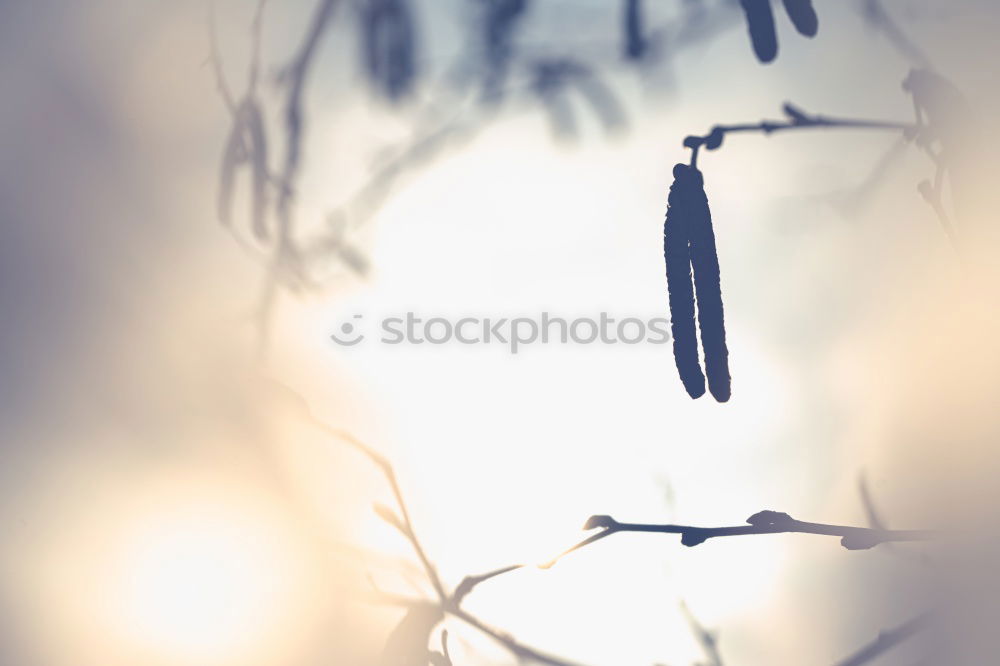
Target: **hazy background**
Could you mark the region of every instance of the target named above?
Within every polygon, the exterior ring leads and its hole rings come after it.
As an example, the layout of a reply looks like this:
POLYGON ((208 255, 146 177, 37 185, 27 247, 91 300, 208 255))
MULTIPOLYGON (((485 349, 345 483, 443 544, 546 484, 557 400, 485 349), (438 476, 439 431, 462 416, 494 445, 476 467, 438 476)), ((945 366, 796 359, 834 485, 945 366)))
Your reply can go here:
MULTIPOLYGON (((527 48, 584 54, 619 95, 628 126, 608 137, 583 109, 578 141, 555 140, 541 106, 516 99, 486 125, 403 178, 382 207, 350 236, 372 267, 364 278, 334 265, 322 291, 278 301, 267 365, 254 360, 251 317, 264 268, 214 220, 218 169, 229 120, 208 61, 207 9, 203 1, 0 2, 0 221, 2 460, 0 467, 0 661, 11 664, 372 664, 402 611, 370 603, 371 583, 400 594, 430 594, 407 543, 375 516, 370 503, 392 499, 371 462, 299 422, 273 394, 272 378, 300 392, 325 421, 353 432, 392 460, 426 550, 447 583, 515 562, 541 562, 580 538, 582 521, 593 512, 638 521, 731 525, 766 507, 806 520, 865 524, 856 482, 863 471, 891 526, 922 527, 971 502, 991 519, 996 355, 992 292, 963 289, 969 269, 959 260, 915 186, 934 172, 926 157, 909 147, 866 197, 856 193, 897 137, 849 131, 730 136, 720 151, 701 155, 718 240, 735 388, 730 404, 687 398, 664 346, 532 346, 516 356, 490 346, 335 346, 327 336, 353 315, 416 311, 433 315, 666 316, 661 227, 672 165, 688 158, 680 140, 715 124, 778 117, 782 101, 831 115, 910 121, 913 105, 899 85, 911 66, 850 2, 817 2, 821 32, 811 41, 794 34, 779 11, 780 57, 768 67, 755 62, 738 10, 713 34, 642 77, 621 61, 618 2, 541 0, 529 9, 521 38, 527 48)), ((880 550, 848 552, 831 539, 798 535, 715 540, 689 550, 665 535, 623 535, 583 550, 548 571, 528 568, 485 583, 465 607, 532 646, 585 664, 682 664, 704 659, 679 607, 682 598, 702 624, 717 631, 728 664, 828 664, 923 608, 925 569, 880 550)), ((458 50, 468 3, 417 1, 423 82, 416 100, 392 109, 370 93, 359 64, 355 15, 339 7, 309 80, 297 219, 308 230, 364 183, 373 161, 406 136, 423 99, 458 50)), ((887 9, 987 120, 996 110, 994 41, 1000 14, 992 3, 886 0, 887 9)), ((261 94, 275 137, 280 137, 281 97, 273 78, 301 41, 313 2, 270 2, 264 15, 261 94)), ((232 85, 243 88, 254 2, 219 2, 219 44, 232 85)), ((455 664, 509 664, 513 658, 486 638, 449 620, 455 664)), ((681 2, 650 7, 650 23, 668 22, 681 2)))

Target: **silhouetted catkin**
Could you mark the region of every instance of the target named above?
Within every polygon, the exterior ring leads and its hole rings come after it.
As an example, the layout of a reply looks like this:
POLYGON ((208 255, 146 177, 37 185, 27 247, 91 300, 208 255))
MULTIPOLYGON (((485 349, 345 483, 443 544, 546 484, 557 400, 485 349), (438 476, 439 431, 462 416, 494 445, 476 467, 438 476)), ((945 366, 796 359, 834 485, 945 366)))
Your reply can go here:
POLYGON ((786 12, 799 33, 808 37, 812 37, 816 35, 818 30, 818 18, 815 10, 812 4, 812 0, 784 0, 784 5, 786 12))
POLYGON ((720 402, 726 402, 731 396, 731 381, 728 364, 728 353, 725 336, 723 304, 721 294, 720 271, 714 232, 702 174, 695 167, 688 167, 685 179, 690 179, 690 197, 689 248, 697 301, 698 319, 705 365, 705 372, 710 393, 720 402))
POLYGON ((633 60, 640 60, 646 52, 647 45, 644 34, 641 0, 625 0, 624 11, 624 34, 625 38, 624 51, 626 58, 633 60))
POLYGON ((749 32, 754 52, 759 60, 764 63, 771 62, 776 57, 778 48, 773 14, 771 6, 771 0, 739 0, 745 13, 749 32))
POLYGON ((691 257, 689 245, 692 221, 699 212, 695 196, 701 187, 691 173, 694 168, 678 163, 674 168, 674 179, 668 198, 668 207, 664 228, 664 250, 675 363, 686 391, 693 398, 698 398, 705 393, 705 379, 699 361, 695 322, 694 289, 691 272, 691 257))

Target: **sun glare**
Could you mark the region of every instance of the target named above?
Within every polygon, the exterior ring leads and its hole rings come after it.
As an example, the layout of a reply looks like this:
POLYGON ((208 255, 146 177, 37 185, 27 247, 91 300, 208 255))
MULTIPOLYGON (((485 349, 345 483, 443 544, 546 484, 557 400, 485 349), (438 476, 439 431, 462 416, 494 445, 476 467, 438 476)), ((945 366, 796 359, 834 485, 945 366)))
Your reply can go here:
POLYGON ((189 497, 180 494, 160 498, 139 512, 132 512, 116 527, 105 577, 92 583, 103 588, 103 620, 131 653, 147 655, 165 663, 204 664, 239 664, 271 650, 287 637, 286 619, 300 601, 301 563, 286 533, 256 501, 241 502, 238 492, 189 497))
POLYGON ((217 656, 240 647, 262 629, 277 592, 272 580, 272 554, 261 553, 250 528, 218 519, 193 518, 189 522, 155 525, 139 536, 124 557, 119 591, 123 621, 131 633, 167 650, 179 650, 194 656, 217 656))

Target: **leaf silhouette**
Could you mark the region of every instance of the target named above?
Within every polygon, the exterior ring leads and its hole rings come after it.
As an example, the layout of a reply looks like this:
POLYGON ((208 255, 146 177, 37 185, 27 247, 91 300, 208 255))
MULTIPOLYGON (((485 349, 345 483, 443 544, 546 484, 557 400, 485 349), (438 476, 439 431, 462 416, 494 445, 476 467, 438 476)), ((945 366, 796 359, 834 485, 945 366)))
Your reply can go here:
POLYGON ((382 666, 427 666, 430 660, 429 642, 431 633, 443 618, 443 611, 435 604, 425 602, 412 605, 402 620, 389 635, 378 663, 382 666))
POLYGON ((705 378, 699 362, 695 323, 694 288, 691 273, 691 258, 689 246, 692 214, 696 214, 694 198, 694 182, 690 175, 690 167, 684 164, 676 164, 673 171, 675 179, 670 189, 664 232, 664 250, 675 363, 686 391, 693 398, 698 398, 705 393, 705 378))

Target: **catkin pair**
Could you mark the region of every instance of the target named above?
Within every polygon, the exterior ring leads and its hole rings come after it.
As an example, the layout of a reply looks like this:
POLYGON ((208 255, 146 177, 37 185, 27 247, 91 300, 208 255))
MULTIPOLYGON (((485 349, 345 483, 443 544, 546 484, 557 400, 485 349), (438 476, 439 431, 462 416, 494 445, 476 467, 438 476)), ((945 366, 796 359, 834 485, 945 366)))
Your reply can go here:
POLYGON ((664 229, 664 249, 675 362, 684 387, 693 399, 705 394, 706 377, 710 393, 720 402, 726 402, 731 396, 731 379, 729 373, 719 266, 711 215, 701 172, 693 166, 678 163, 673 169, 674 179, 668 198, 668 207, 664 229), (696 305, 705 369, 703 373, 699 358, 695 321, 696 305))

